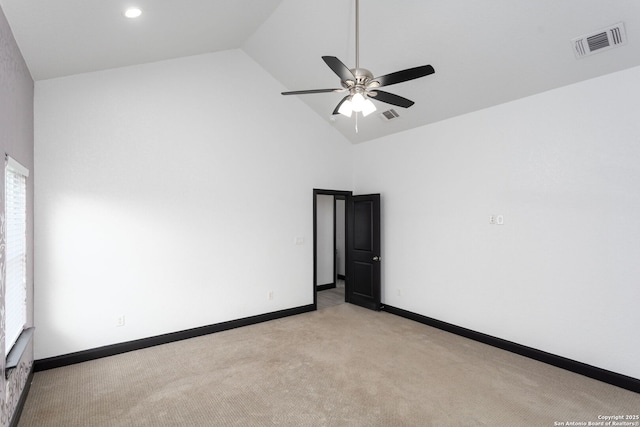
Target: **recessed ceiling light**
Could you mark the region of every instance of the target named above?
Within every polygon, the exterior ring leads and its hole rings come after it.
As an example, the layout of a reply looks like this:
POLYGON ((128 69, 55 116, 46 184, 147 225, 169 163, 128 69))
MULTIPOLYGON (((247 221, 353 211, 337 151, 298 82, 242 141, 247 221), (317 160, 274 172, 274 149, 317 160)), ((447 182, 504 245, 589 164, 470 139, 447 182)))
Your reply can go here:
POLYGON ((124 12, 124 15, 128 18, 135 18, 139 17, 142 13, 142 10, 138 8, 133 7, 128 9, 124 12))

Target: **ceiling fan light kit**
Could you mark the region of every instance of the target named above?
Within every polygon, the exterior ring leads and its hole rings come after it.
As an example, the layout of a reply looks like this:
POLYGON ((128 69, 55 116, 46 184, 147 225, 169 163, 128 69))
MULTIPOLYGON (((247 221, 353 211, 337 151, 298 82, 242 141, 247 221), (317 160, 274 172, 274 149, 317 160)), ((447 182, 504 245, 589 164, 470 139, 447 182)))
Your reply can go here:
POLYGON ((352 112, 361 112, 364 118, 376 110, 375 106, 371 100, 366 98, 360 93, 355 93, 355 94, 346 99, 339 107, 338 112, 339 113, 351 118, 352 112))
POLYGON ((360 113, 365 117, 377 110, 371 99, 405 108, 412 106, 415 102, 397 95, 379 90, 378 88, 400 83, 433 74, 436 70, 430 65, 420 66, 376 77, 368 70, 359 67, 359 0, 355 0, 356 16, 355 26, 356 30, 356 68, 350 69, 337 58, 332 56, 322 56, 324 61, 341 80, 342 88, 328 89, 318 89, 282 92, 282 95, 296 95, 334 92, 339 93, 349 92, 338 104, 334 110, 332 115, 341 114, 350 118, 354 112, 360 113))

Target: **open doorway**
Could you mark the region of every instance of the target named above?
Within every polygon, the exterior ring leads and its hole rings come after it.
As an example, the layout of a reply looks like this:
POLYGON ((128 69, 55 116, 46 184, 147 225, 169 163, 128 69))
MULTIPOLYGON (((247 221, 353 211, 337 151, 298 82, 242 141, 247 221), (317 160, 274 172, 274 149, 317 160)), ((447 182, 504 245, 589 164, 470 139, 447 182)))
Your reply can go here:
POLYGON ((333 290, 343 283, 343 296, 339 296, 335 303, 347 302, 374 310, 381 310, 381 235, 380 194, 355 195, 347 191, 323 190, 313 189, 313 236, 314 240, 313 253, 314 257, 313 284, 314 306, 318 309, 318 293, 333 290), (344 244, 338 250, 336 230, 344 225, 344 244), (340 265, 344 265, 344 273, 339 273, 340 265), (336 213, 344 206, 343 214, 336 213), (338 259, 338 253, 344 254, 338 259), (341 274, 343 278, 341 283, 339 279, 341 274), (335 226, 339 223, 340 227, 335 226))
POLYGON ((314 303, 318 309, 340 304, 345 302, 346 248, 347 199, 352 192, 328 190, 314 190, 314 303))

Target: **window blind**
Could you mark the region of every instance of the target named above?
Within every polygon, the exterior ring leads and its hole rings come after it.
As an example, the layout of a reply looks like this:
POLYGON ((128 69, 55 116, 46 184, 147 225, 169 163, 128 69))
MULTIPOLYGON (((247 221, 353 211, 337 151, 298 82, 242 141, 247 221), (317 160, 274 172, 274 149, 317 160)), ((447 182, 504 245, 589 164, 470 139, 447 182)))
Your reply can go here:
POLYGON ((26 181, 29 171, 13 159, 7 155, 5 170, 5 209, 6 231, 6 271, 5 294, 5 358, 22 332, 26 324, 26 220, 27 216, 26 207, 26 181))

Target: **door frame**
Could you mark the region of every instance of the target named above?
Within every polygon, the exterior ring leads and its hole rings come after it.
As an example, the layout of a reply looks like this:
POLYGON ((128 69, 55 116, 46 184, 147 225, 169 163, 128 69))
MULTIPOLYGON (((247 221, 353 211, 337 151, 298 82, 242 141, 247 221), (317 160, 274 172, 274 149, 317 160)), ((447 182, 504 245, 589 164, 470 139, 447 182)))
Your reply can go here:
MULTIPOLYGON (((349 202, 352 195, 352 191, 347 191, 320 189, 313 189, 313 279, 312 283, 314 300, 313 301, 314 309, 317 309, 317 225, 317 195, 325 195, 334 196, 334 266, 334 279, 336 274, 335 251, 335 223, 336 219, 335 214, 335 204, 336 198, 345 199, 345 213, 344 217, 345 225, 345 236, 349 236, 349 202)), ((345 247, 345 265, 349 266, 349 256, 348 251, 345 247)), ((345 280, 345 301, 348 302, 347 295, 348 280, 345 280)), ((348 245, 346 241, 344 245, 348 245)))

